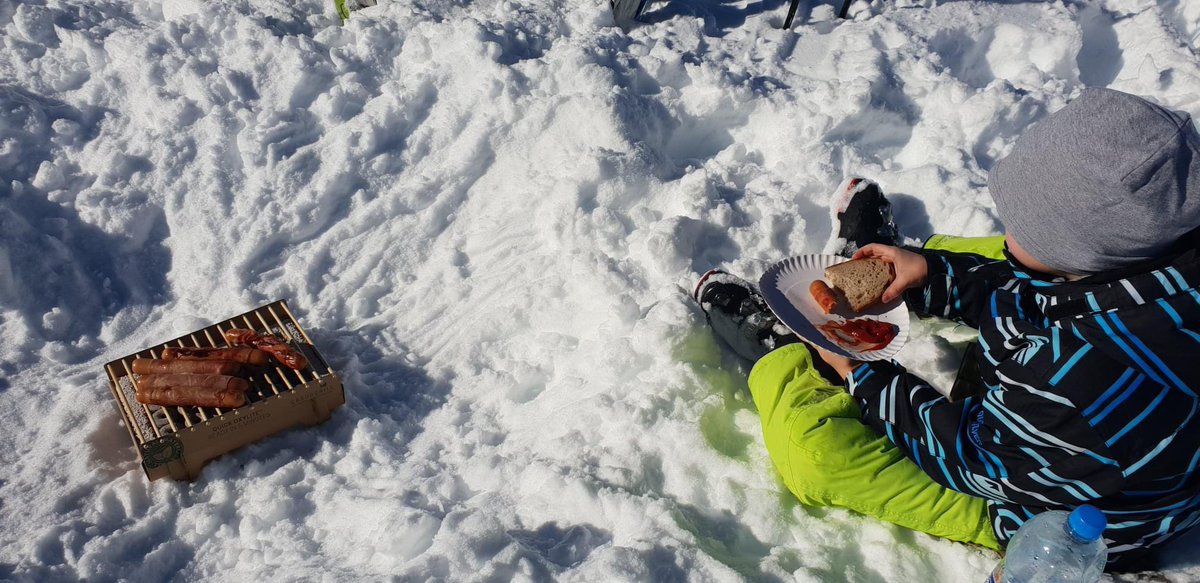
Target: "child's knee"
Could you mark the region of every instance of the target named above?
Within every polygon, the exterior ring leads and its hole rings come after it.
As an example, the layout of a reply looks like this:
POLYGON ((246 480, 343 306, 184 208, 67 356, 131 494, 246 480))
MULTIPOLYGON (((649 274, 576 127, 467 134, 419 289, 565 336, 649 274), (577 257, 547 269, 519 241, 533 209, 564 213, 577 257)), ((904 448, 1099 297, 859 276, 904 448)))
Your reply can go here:
POLYGON ((778 407, 786 407, 787 394, 798 389, 804 390, 809 383, 803 381, 805 371, 811 367, 811 358, 806 348, 801 344, 791 344, 771 352, 759 360, 752 369, 748 381, 749 388, 757 408, 765 420, 774 415, 778 407))
POLYGON ((813 369, 808 351, 801 345, 790 345, 767 355, 752 371, 749 385, 765 429, 769 426, 791 421, 796 414, 812 419, 830 416, 845 416, 858 420, 861 416, 856 404, 849 397, 844 388, 832 386, 813 369))
POLYGON ((766 440, 767 449, 773 463, 787 486, 801 502, 814 505, 828 505, 835 503, 837 491, 847 486, 852 474, 851 461, 833 444, 827 442, 826 436, 817 434, 793 434, 789 431, 789 436, 766 440))

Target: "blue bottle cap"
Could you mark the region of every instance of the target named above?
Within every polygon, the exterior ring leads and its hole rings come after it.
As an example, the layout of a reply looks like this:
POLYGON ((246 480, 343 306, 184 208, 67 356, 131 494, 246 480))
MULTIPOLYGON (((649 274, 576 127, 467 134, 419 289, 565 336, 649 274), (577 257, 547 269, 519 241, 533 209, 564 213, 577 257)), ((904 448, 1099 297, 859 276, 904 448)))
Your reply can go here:
POLYGON ((1089 542, 1099 539, 1107 525, 1106 517, 1099 509, 1090 505, 1082 505, 1071 512, 1068 518, 1068 525, 1077 536, 1084 541, 1089 542))

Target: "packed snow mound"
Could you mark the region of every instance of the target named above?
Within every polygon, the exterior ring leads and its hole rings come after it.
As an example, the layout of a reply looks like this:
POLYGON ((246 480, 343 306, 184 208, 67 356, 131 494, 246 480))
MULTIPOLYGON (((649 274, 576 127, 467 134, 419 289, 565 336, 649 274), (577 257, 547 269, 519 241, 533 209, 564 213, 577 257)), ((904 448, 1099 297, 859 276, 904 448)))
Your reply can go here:
MULTIPOLYGON (((1200 9, 1179 0, 1051 3, 858 1, 843 22, 825 2, 805 3, 793 30, 780 30, 786 3, 704 0, 658 2, 629 30, 615 26, 606 2, 393 0, 356 12, 343 26, 327 1, 36 0, 0 4, 0 434, 0 580, 248 580, 311 579, 669 581, 981 581, 998 556, 840 511, 798 506, 774 475, 745 386, 746 367, 719 347, 687 293, 697 276, 713 265, 752 278, 786 255, 819 251, 830 234, 828 192, 848 174, 871 176, 888 191, 905 234, 995 234, 1002 228, 986 190, 987 171, 1025 129, 1092 84, 1128 91, 1200 114, 1200 9), (107 390, 102 363, 278 298, 285 298, 346 383, 347 404, 322 426, 285 432, 216 460, 195 483, 146 482, 107 390)), ((948 387, 962 330, 918 322, 900 360, 948 387)), ((1200 579, 1193 538, 1168 549, 1167 581, 1200 579)))

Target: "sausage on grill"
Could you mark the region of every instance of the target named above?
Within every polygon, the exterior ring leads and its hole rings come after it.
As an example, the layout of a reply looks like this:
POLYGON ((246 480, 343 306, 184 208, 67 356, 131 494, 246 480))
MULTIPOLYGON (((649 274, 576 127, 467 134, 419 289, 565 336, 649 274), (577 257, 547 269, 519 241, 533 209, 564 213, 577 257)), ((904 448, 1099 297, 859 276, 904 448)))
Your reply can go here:
POLYGON ((237 408, 245 404, 245 395, 243 391, 235 390, 217 390, 211 387, 181 385, 141 389, 136 392, 136 398, 138 402, 149 405, 170 406, 187 406, 225 408, 237 408))
POLYGON ((232 345, 250 345, 267 352, 283 365, 293 369, 301 370, 308 367, 308 361, 301 353, 288 344, 272 334, 263 335, 251 329, 231 329, 224 332, 225 339, 232 345))
POLYGON ((141 389, 164 388, 175 386, 187 386, 206 387, 218 391, 246 391, 250 386, 249 380, 232 376, 211 374, 207 375, 195 374, 153 374, 140 376, 137 381, 137 387, 141 389))
POLYGON ((132 361, 132 371, 137 374, 147 375, 152 374, 201 374, 236 375, 242 370, 242 364, 231 360, 184 360, 174 359, 170 360, 137 358, 132 361))
POLYGON ((162 358, 168 360, 176 359, 183 360, 229 360, 244 364, 259 366, 267 364, 269 360, 268 354, 255 348, 242 347, 236 348, 203 348, 181 347, 168 347, 163 349, 162 358))

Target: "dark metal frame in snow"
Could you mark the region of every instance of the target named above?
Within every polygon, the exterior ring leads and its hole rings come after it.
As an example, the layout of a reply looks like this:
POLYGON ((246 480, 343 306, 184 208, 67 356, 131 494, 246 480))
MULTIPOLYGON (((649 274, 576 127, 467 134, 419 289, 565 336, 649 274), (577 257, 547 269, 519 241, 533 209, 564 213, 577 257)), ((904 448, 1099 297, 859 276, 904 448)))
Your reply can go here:
MULTIPOLYGON (((640 17, 651 0, 610 0, 610 5, 618 22, 626 22, 636 20, 640 17)), ((789 8, 783 27, 785 29, 791 29, 800 0, 791 0, 789 8)), ((848 10, 853 0, 844 0, 838 17, 845 19, 848 14, 848 10)))
MULTIPOLYGON (((801 0, 791 0, 789 10, 783 26, 784 29, 791 29, 798 6, 801 0)), ((853 0, 844 0, 842 7, 839 13, 839 17, 845 19, 848 14, 848 10, 853 0)))

